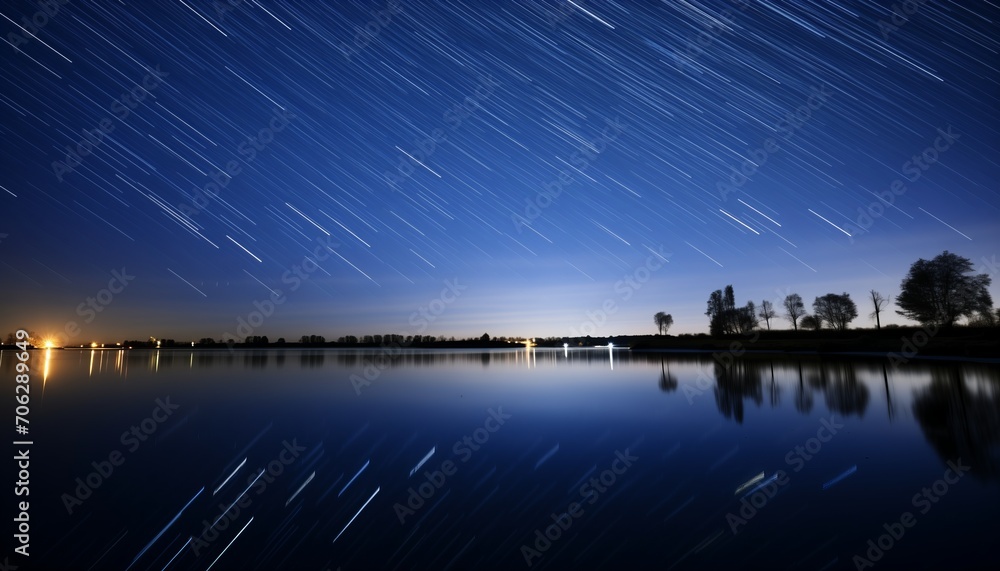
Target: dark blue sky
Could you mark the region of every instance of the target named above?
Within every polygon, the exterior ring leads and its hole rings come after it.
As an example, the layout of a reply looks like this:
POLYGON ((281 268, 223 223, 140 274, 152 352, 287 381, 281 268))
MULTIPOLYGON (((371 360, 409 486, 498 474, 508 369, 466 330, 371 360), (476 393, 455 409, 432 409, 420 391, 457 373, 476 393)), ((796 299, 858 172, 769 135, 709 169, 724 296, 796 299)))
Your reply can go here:
POLYGON ((283 336, 383 333, 454 335, 547 335, 651 333, 656 310, 674 314, 674 333, 706 331, 705 303, 711 291, 733 283, 738 304, 800 293, 808 306, 817 295, 847 291, 863 314, 853 325, 868 326, 866 292, 873 288, 894 296, 910 263, 947 249, 972 259, 979 271, 994 275, 993 299, 1000 298, 995 260, 999 250, 998 9, 986 3, 925 2, 913 14, 892 14, 892 2, 429 2, 327 3, 256 0, 211 3, 180 0, 132 4, 68 2, 49 16, 33 2, 5 2, 2 24, 8 51, 0 64, 3 158, 0 180, 0 270, 3 332, 23 325, 71 344, 111 338, 238 336, 240 319, 249 320, 254 335, 283 336), (111 273, 125 270, 125 288, 111 273))

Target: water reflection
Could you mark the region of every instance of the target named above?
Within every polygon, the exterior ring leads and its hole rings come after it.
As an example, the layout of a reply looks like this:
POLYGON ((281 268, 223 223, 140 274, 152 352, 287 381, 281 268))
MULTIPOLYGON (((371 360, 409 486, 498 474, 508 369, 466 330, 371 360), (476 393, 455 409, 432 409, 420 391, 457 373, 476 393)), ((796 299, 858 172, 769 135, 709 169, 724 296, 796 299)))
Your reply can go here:
POLYGON ((726 363, 714 362, 714 369, 717 386, 715 392, 716 402, 719 410, 727 419, 732 418, 742 424, 744 417, 744 400, 751 400, 759 407, 763 401, 762 382, 762 371, 763 363, 751 360, 740 359, 726 363))
POLYGON ((795 406, 796 410, 804 414, 808 414, 813 408, 814 404, 813 391, 808 388, 804 380, 802 362, 796 363, 797 375, 797 384, 795 390, 795 406))
POLYGON ((263 368, 267 366, 269 354, 267 351, 259 350, 252 350, 248 351, 244 351, 243 356, 244 366, 251 368, 263 368))
POLYGON ((775 377, 774 364, 773 361, 769 363, 769 370, 770 376, 768 386, 769 401, 772 407, 776 407, 780 402, 780 396, 781 392, 780 387, 777 383, 775 377))
POLYGON ((66 349, 65 354, 77 354, 85 360, 89 374, 112 369, 122 373, 130 364, 142 366, 150 372, 166 371, 173 368, 233 368, 238 362, 248 369, 265 369, 271 366, 283 366, 288 358, 297 360, 301 368, 313 368, 325 366, 328 358, 341 367, 353 368, 374 365, 381 369, 390 368, 434 367, 444 364, 455 365, 475 363, 484 367, 493 366, 531 368, 554 365, 602 365, 612 371, 620 360, 624 364, 645 362, 645 357, 630 355, 627 349, 618 348, 545 350, 533 347, 505 350, 449 350, 403 349, 387 347, 383 349, 241 349, 237 351, 197 349, 136 349, 130 350, 108 349, 66 349))
POLYGON ((867 386, 858 382, 855 364, 845 361, 837 361, 830 363, 824 363, 819 369, 819 375, 815 382, 815 388, 823 393, 828 408, 845 416, 855 414, 863 416, 869 400, 869 391, 867 386))
MULTIPOLYGON (((498 372, 528 368, 572 373, 579 370, 604 371, 609 381, 641 371, 652 371, 657 388, 667 399, 689 399, 681 385, 694 386, 704 378, 711 381, 701 392, 711 391, 720 416, 741 425, 751 421, 750 410, 788 407, 803 415, 814 414, 819 406, 839 416, 864 418, 874 400, 883 399, 876 410, 891 422, 898 421, 899 411, 911 410, 927 441, 943 460, 966 458, 980 479, 1000 480, 1000 370, 992 364, 962 362, 950 363, 914 363, 897 369, 878 359, 798 358, 747 357, 722 361, 711 356, 637 353, 615 348, 529 348, 508 350, 263 350, 139 350, 89 349, 39 352, 43 383, 60 376, 60 366, 75 361, 88 378, 112 374, 127 379, 130 369, 161 375, 173 369, 184 369, 184 374, 198 374, 198 370, 215 369, 234 371, 241 368, 263 372, 296 363, 300 369, 335 369, 328 379, 342 380, 367 368, 416 370, 438 367, 473 366, 498 372)), ((0 370, 13 366, 12 361, 4 357, 0 370)), ((547 377, 539 376, 537 382, 544 385, 547 377)))
MULTIPOLYGON (((256 545, 278 545, 289 528, 304 530, 291 568, 329 569, 330 543, 377 489, 383 492, 337 545, 363 554, 357 568, 442 568, 439 554, 456 550, 448 526, 464 530, 458 551, 475 536, 485 539, 465 552, 484 559, 495 550, 494 536, 529 542, 533 529, 580 497, 580 480, 600 473, 616 448, 640 458, 607 496, 573 523, 578 542, 614 554, 624 546, 639 559, 676 564, 676 569, 821 567, 860 548, 921 489, 941 477, 946 462, 961 460, 984 486, 962 484, 919 526, 936 544, 985 546, 1000 488, 1000 371, 994 364, 922 362, 895 368, 878 359, 750 356, 723 362, 711 355, 645 354, 610 348, 527 348, 511 350, 411 351, 285 349, 104 351, 87 349, 32 353, 33 371, 48 363, 48 391, 33 410, 32 434, 52 446, 37 473, 52 475, 36 484, 53 498, 46 509, 66 553, 82 553, 88 566, 125 568, 152 539, 161 557, 148 553, 143 567, 160 568, 209 522, 220 516, 219 500, 232 503, 288 439, 309 448, 266 488, 236 520, 225 540, 213 545, 213 559, 253 516, 247 536, 225 555, 226 568, 281 568, 271 560, 254 561, 256 545), (168 398, 180 408, 82 508, 71 516, 57 498, 121 447, 120 433, 149 415, 154 399, 168 398), (487 408, 502 406, 512 420, 495 432, 420 513, 421 523, 401 526, 391 506, 454 457, 453 443, 468 435, 485 434, 487 408), (786 470, 793 481, 734 536, 724 513, 745 508, 732 491, 761 471, 786 470), (848 428, 813 453, 802 471, 790 471, 788 451, 809 446, 831 415, 848 428), (224 497, 196 501, 167 534, 157 535, 202 485, 224 497), (105 555, 120 537, 106 533, 124 515, 141 523, 105 555), (386 565, 387 545, 403 554, 416 529, 427 542, 386 565), (436 448, 437 454, 416 474, 412 471, 436 448), (356 385, 352 374, 371 383, 356 385)), ((899 567, 924 561, 923 542, 913 537, 891 552, 899 567)), ((494 567, 463 559, 454 568, 514 568, 524 563, 514 545, 494 567)), ((16 359, 0 351, 0 376, 12 376, 16 359)), ((183 555, 174 562, 192 563, 202 569, 212 561, 183 555)), ((571 568, 552 551, 551 568, 571 568)), ((930 560, 923 568, 947 568, 930 560)))
POLYGON ((890 421, 892 421, 894 416, 894 412, 888 374, 888 367, 884 362, 881 366, 883 380, 883 384, 885 392, 886 398, 887 415, 890 421))
POLYGON ((920 425, 925 437, 944 461, 960 458, 971 467, 971 473, 984 480, 996 480, 1000 475, 1000 387, 995 369, 991 371, 973 369, 971 376, 968 368, 955 365, 945 366, 936 366, 931 369, 931 382, 926 388, 918 389, 913 404, 913 412, 920 425))
POLYGON ((741 423, 744 419, 746 402, 761 408, 764 401, 765 378, 769 405, 773 408, 780 406, 783 379, 792 380, 795 409, 806 415, 814 409, 816 393, 821 394, 826 407, 833 412, 846 416, 854 415, 863 416, 870 399, 870 388, 858 379, 858 364, 850 361, 783 361, 752 359, 740 359, 722 363, 714 360, 715 395, 718 408, 725 418, 741 423))
POLYGON ((666 365, 667 359, 661 356, 660 360, 661 370, 659 385, 660 389, 665 392, 672 392, 678 389, 679 384, 676 376, 671 374, 668 367, 666 365))
POLYGON ((303 368, 308 368, 321 367, 324 363, 326 355, 326 352, 322 350, 305 350, 300 353, 300 363, 303 368))

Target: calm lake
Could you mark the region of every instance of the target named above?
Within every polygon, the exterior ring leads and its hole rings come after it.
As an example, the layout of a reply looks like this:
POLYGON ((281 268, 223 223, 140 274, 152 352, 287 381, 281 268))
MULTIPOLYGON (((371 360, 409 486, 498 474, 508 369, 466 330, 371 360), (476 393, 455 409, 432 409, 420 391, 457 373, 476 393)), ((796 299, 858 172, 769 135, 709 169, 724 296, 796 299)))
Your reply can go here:
MULTIPOLYGON (((527 349, 512 350, 408 350, 387 359, 377 350, 175 350, 145 351, 57 350, 32 352, 30 435, 30 476, 30 569, 277 569, 346 571, 372 569, 987 569, 997 564, 997 510, 1000 506, 1000 366, 994 363, 914 362, 897 368, 879 358, 757 357, 721 362, 705 356, 630 353, 627 349, 527 349)), ((14 410, 14 353, 0 353, 0 371, 9 381, 5 407, 14 410)))

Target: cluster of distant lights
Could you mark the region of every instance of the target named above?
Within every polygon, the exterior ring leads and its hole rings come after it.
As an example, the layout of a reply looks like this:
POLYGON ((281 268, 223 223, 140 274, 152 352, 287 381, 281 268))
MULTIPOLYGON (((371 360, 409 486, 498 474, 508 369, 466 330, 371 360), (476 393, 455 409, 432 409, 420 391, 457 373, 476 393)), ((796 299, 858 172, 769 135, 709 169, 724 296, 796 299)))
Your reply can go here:
MULTIPOLYGON (((105 344, 103 343, 92 342, 90 345, 91 348, 105 348, 105 344)), ((45 348, 50 348, 53 346, 51 341, 45 341, 45 348)), ((156 348, 161 348, 161 340, 155 340, 156 348)), ((115 346, 117 347, 121 347, 121 343, 116 343, 115 346)), ((190 342, 191 346, 194 347, 195 346, 195 342, 190 342)), ((80 345, 81 349, 85 347, 85 345, 80 345)), ((132 349, 132 347, 130 346, 127 348, 132 349)))

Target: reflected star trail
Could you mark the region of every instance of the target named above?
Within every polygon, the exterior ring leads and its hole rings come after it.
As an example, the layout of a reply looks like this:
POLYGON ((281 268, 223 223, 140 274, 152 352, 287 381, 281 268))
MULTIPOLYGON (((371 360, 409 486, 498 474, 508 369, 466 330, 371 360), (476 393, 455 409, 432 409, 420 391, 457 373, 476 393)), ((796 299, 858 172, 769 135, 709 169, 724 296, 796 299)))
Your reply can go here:
POLYGON ((608 298, 619 301, 599 334, 653 333, 652 312, 666 310, 677 319, 672 334, 706 331, 705 300, 711 291, 732 282, 740 299, 770 299, 789 288, 809 300, 829 292, 895 291, 909 264, 948 249, 979 263, 998 254, 998 135, 997 6, 925 1, 909 14, 895 13, 891 2, 420 2, 259 2, 58 3, 49 15, 32 2, 5 3, 2 12, 8 53, 0 64, 0 102, 5 111, 0 275, 5 285, 4 314, 11 330, 23 323, 70 344, 98 338, 221 338, 258 310, 266 319, 249 324, 254 335, 280 336, 403 333, 565 336, 608 298), (623 300, 614 285, 644 265, 651 251, 669 253, 669 263, 623 300), (115 270, 136 278, 105 302, 98 296, 115 270), (441 294, 451 283, 465 288, 457 296, 441 294), (436 313, 438 298, 454 301, 436 313))

